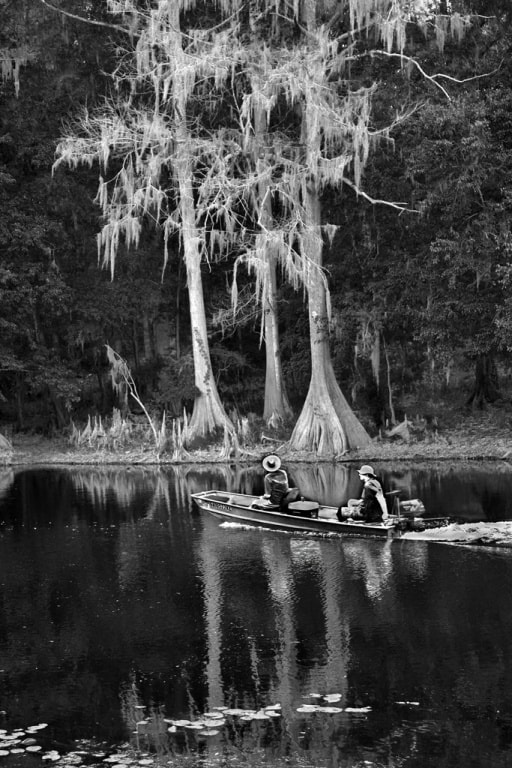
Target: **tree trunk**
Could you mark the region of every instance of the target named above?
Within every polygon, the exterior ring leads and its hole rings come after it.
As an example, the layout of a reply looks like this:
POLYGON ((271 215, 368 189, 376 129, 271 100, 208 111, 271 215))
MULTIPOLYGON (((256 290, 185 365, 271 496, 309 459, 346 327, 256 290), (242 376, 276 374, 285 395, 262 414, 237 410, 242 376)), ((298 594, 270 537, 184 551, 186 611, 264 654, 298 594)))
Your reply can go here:
POLYGON ((57 430, 61 430, 70 424, 70 416, 62 402, 62 399, 57 395, 52 387, 48 387, 48 395, 55 414, 55 424, 57 430))
POLYGON ((475 406, 480 409, 484 408, 486 404, 495 402, 500 396, 497 368, 493 355, 489 353, 483 353, 478 356, 476 360, 475 371, 475 381, 473 390, 466 403, 467 406, 475 406))
POLYGON ((23 378, 21 375, 17 374, 15 387, 16 395, 17 428, 17 430, 23 430, 25 422, 24 421, 24 392, 25 386, 23 378))
POLYGON ((144 313, 142 318, 143 338, 143 359, 147 361, 151 360, 153 356, 152 329, 151 321, 148 314, 144 313))
POLYGON ((326 289, 322 272, 322 243, 320 235, 320 207, 317 192, 310 189, 305 193, 305 214, 307 231, 305 235, 305 250, 312 263, 307 267, 307 283, 312 374, 307 397, 290 439, 291 449, 312 451, 321 456, 339 455, 351 449, 360 448, 371 444, 371 439, 346 400, 335 378, 329 347, 329 324, 326 289))
MULTIPOLYGON (((292 416, 292 411, 288 398, 282 370, 280 350, 280 343, 278 326, 276 258, 267 246, 265 255, 266 265, 268 271, 267 290, 263 300, 264 324, 264 336, 266 351, 266 368, 263 419, 268 423, 284 421, 292 416)), ((261 228, 265 231, 270 231, 273 227, 273 219, 270 199, 266 192, 265 184, 261 181, 258 185, 258 196, 261 204, 260 217, 261 228)), ((258 151, 261 140, 266 131, 266 114, 258 104, 253 113, 256 152, 258 151)))
POLYGON ((181 286, 182 264, 181 259, 178 264, 176 296, 175 303, 175 325, 174 334, 176 359, 180 361, 181 355, 181 325, 180 321, 181 303, 181 286))
POLYGON ((288 400, 282 371, 277 313, 276 262, 272 254, 267 253, 267 260, 269 271, 269 290, 264 302, 264 329, 266 352, 266 369, 263 419, 268 423, 275 421, 284 421, 292 416, 292 410, 288 400))
POLYGON ((180 29, 180 18, 179 3, 168 1, 167 9, 175 57, 175 69, 173 82, 174 119, 175 127, 176 149, 175 176, 179 190, 181 220, 181 230, 189 297, 192 343, 195 374, 195 384, 199 393, 196 397, 187 435, 188 442, 199 436, 205 436, 219 429, 227 428, 231 434, 234 430, 220 400, 212 370, 209 349, 201 271, 200 236, 196 225, 195 206, 193 194, 192 179, 193 170, 190 149, 191 139, 186 119, 187 111, 187 70, 180 29))
POLYGON ((139 340, 138 339, 138 327, 137 322, 134 317, 132 321, 132 344, 133 350, 135 371, 136 369, 137 371, 140 366, 139 340))
MULTIPOLYGON (((303 185, 304 233, 303 255, 310 260, 304 269, 308 296, 311 360, 311 379, 308 393, 301 413, 293 431, 289 444, 292 449, 312 451, 318 456, 330 456, 342 454, 351 449, 360 448, 371 444, 371 439, 346 400, 335 378, 329 347, 329 316, 327 304, 327 290, 322 269, 322 249, 320 203, 315 182, 321 138, 316 117, 317 105, 306 98, 303 105, 301 142, 306 151, 305 165, 310 169, 309 181, 303 185)), ((314 32, 316 25, 317 0, 303 0, 301 11, 303 24, 309 32, 314 32)))

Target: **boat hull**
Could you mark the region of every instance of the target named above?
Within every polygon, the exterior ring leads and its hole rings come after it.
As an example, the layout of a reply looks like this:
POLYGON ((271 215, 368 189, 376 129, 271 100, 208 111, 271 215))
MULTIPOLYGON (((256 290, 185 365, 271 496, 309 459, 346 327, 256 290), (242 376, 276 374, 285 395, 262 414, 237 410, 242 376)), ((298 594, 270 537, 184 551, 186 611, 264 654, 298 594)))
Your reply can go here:
POLYGON ((293 532, 299 532, 319 534, 339 534, 388 538, 398 538, 402 533, 394 518, 384 523, 371 523, 340 521, 336 518, 336 508, 322 505, 318 506, 318 517, 303 517, 296 514, 284 513, 274 509, 262 509, 254 505, 261 501, 260 497, 217 491, 206 491, 191 495, 199 508, 226 522, 233 522, 239 524, 293 532))

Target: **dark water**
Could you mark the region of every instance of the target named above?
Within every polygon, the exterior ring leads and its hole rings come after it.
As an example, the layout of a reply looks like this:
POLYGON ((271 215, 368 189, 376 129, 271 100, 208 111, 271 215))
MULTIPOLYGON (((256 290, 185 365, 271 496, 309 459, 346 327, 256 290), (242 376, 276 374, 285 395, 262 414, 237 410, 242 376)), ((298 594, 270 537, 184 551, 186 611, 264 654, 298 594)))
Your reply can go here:
MULTIPOLYGON (((129 742, 165 755, 198 756, 201 760, 319 766, 504 767, 512 764, 512 550, 458 547, 438 543, 344 538, 317 538, 221 526, 218 520, 199 511, 190 503, 189 492, 215 487, 260 492, 262 481, 258 470, 182 467, 165 469, 0 470, 0 729, 7 731, 47 722, 37 739, 43 750, 56 749, 63 755, 84 744, 129 742), (221 706, 255 711, 278 703, 280 717, 258 720, 228 714, 217 735, 204 737, 180 726, 171 734, 163 718, 192 720, 221 706), (321 706, 314 712, 300 711, 304 704, 321 706), (318 697, 333 694, 334 702, 318 697)), ((483 522, 512 519, 512 470, 504 464, 466 468, 445 464, 428 468, 380 470, 387 483, 424 500, 429 510, 483 522)), ((357 474, 346 467, 289 467, 291 476, 306 494, 334 504, 358 492, 357 474)), ((11 752, 0 765, 44 765, 38 756, 11 752)))

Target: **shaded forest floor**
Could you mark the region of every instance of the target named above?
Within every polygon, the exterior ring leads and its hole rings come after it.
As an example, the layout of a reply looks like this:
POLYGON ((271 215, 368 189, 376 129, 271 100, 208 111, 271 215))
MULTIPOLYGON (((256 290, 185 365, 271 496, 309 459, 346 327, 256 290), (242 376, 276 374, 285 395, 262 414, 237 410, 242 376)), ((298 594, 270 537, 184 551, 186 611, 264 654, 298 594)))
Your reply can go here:
MULTIPOLYGON (((401 460, 412 461, 452 459, 512 459, 512 406, 500 404, 500 407, 490 407, 485 410, 467 414, 453 414, 439 427, 417 422, 409 422, 401 434, 392 437, 378 436, 373 439, 372 445, 363 450, 353 451, 330 459, 340 461, 401 460)), ((57 464, 150 464, 234 462, 252 463, 259 462, 265 454, 275 452, 288 461, 318 462, 318 454, 304 452, 299 454, 289 450, 283 437, 265 437, 264 441, 242 444, 239 458, 226 459, 221 445, 205 446, 181 455, 164 454, 158 463, 149 444, 141 448, 135 444, 116 450, 100 450, 86 444, 79 447, 71 445, 69 437, 65 435, 49 438, 39 435, 18 433, 11 436, 13 451, 0 450, 0 464, 14 465, 57 464)))

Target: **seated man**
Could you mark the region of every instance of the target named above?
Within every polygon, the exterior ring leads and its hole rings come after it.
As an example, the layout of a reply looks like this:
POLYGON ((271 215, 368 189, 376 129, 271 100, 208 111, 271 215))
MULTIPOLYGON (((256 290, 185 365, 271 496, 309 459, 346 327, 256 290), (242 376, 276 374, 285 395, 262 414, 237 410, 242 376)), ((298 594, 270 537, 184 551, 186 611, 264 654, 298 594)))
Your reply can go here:
POLYGON ((279 507, 283 499, 290 489, 286 471, 281 468, 281 459, 275 455, 270 455, 263 458, 262 465, 267 473, 264 478, 264 496, 263 498, 267 505, 275 506, 279 507))
POLYGON ((382 486, 374 472, 372 467, 368 465, 363 465, 358 471, 360 479, 363 481, 363 487, 360 499, 350 499, 346 506, 340 506, 336 515, 340 521, 345 520, 360 520, 364 522, 381 522, 387 519, 388 515, 386 502, 384 496, 382 486))

